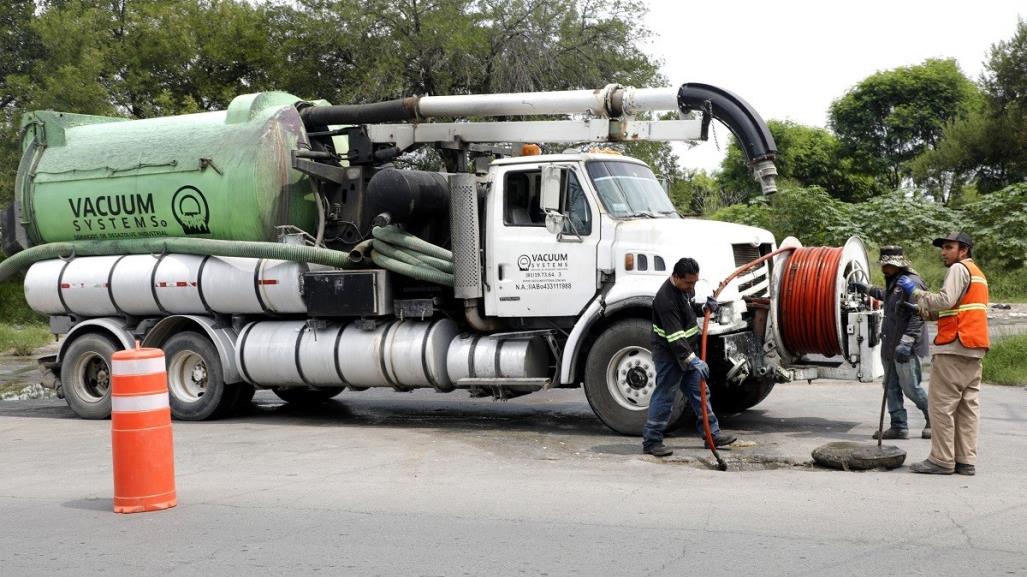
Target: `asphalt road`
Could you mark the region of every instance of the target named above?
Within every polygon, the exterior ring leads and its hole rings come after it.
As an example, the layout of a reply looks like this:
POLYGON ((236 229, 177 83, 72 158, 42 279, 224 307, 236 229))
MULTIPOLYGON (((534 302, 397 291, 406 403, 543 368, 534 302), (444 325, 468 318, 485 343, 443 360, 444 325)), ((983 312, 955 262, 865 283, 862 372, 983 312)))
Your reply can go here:
MULTIPOLYGON (((985 387, 978 476, 913 476, 907 469, 858 473, 820 470, 809 465, 809 450, 831 440, 868 440, 876 425, 880 386, 828 382, 780 386, 761 407, 722 421, 748 445, 725 451, 731 471, 712 470, 697 438, 686 436, 668 440, 679 451, 667 462, 639 454, 639 440, 612 435, 592 417, 579 391, 554 391, 500 403, 432 393, 351 392, 312 411, 296 411, 262 392, 250 414, 218 422, 175 424, 178 507, 167 511, 129 515, 111 513, 110 421, 79 421, 61 401, 0 402, 0 573, 6 577, 28 575, 426 575, 1027 575, 1027 481, 1027 391, 1021 388, 985 387)), ((898 441, 910 453, 906 464, 926 457, 929 440, 898 441)))

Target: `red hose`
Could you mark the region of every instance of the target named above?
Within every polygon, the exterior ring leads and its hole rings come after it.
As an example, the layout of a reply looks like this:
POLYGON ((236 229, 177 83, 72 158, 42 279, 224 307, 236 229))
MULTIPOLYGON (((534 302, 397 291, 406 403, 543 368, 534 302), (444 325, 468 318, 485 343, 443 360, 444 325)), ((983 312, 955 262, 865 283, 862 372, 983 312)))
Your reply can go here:
POLYGON ((842 353, 837 335, 837 321, 835 307, 837 298, 835 286, 843 249, 830 247, 797 248, 786 263, 781 279, 780 296, 778 304, 779 322, 784 348, 796 355, 815 353, 830 357, 842 353))

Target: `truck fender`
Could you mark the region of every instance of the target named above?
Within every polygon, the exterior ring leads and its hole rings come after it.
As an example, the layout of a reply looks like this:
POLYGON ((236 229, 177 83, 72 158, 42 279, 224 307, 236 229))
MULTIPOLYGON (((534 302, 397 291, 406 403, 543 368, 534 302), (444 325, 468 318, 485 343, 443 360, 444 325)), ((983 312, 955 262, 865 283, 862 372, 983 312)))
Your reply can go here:
POLYGON ((88 333, 97 333, 107 337, 111 337, 124 349, 135 348, 135 338, 127 328, 124 320, 116 317, 101 317, 87 320, 76 324, 67 334, 60 344, 57 355, 58 362, 63 360, 67 345, 75 340, 78 335, 88 333))
POLYGON ((621 311, 632 308, 651 308, 653 300, 653 295, 637 295, 618 300, 612 303, 607 303, 600 297, 593 300, 578 319, 568 338, 561 356, 561 367, 559 383, 564 384, 573 384, 574 378, 582 361, 582 354, 586 347, 582 346, 587 340, 593 327, 603 319, 615 316, 621 311))
POLYGON ((238 335, 232 327, 218 327, 212 318, 200 315, 175 315, 164 318, 148 331, 143 341, 144 346, 160 348, 169 338, 182 331, 198 327, 208 336, 217 350, 222 366, 224 383, 229 384, 243 382, 236 363, 235 345, 238 335))

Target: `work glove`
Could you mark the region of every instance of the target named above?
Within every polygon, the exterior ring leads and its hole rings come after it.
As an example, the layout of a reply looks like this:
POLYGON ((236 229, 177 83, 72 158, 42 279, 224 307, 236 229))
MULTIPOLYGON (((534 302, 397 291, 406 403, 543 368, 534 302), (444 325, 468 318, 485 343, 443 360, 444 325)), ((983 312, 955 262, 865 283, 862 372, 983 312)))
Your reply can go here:
POLYGON ((905 293, 908 296, 913 295, 912 294, 916 288, 916 286, 913 280, 907 276, 904 275, 899 277, 896 281, 896 285, 900 287, 905 293))
POLYGON ((895 350, 895 361, 899 363, 906 363, 910 361, 912 354, 913 342, 900 341, 895 350))
POLYGON ((690 366, 694 369, 698 371, 703 379, 705 380, 709 378, 709 367, 707 363, 703 360, 697 356, 694 356, 689 362, 690 366))
POLYGON ((709 296, 706 300, 704 307, 711 315, 715 315, 718 311, 720 307, 719 303, 713 296, 709 296))
POLYGON ((861 281, 851 280, 848 285, 850 291, 856 292, 860 294, 867 294, 869 290, 869 285, 861 281))
POLYGON ((919 308, 916 304, 905 301, 900 301, 899 305, 903 311, 904 310, 914 315, 919 315, 919 308))

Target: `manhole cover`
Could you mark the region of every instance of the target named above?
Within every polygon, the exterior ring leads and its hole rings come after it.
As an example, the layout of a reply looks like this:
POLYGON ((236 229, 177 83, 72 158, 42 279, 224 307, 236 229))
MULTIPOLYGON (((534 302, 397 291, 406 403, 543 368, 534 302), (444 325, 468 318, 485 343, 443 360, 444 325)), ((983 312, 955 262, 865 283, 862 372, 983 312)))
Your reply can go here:
POLYGON ((877 446, 876 444, 870 444, 851 442, 833 442, 815 448, 812 452, 813 459, 816 464, 825 467, 844 470, 866 470, 880 468, 893 469, 902 465, 906 457, 906 452, 898 447, 890 445, 877 446))

